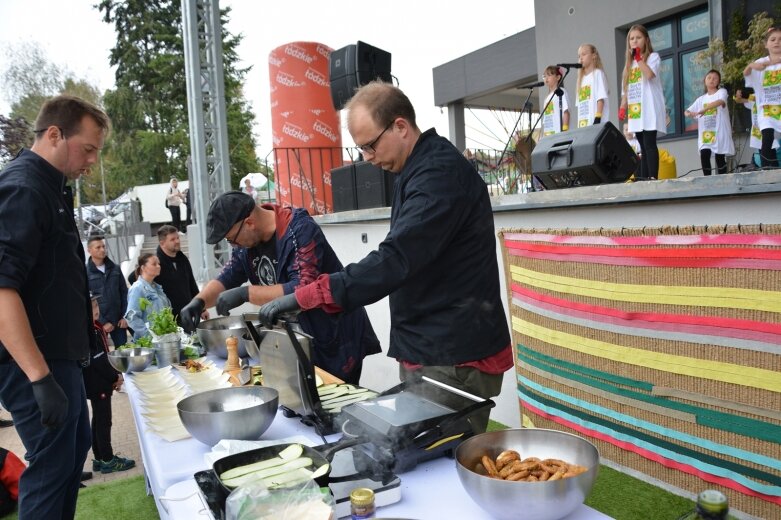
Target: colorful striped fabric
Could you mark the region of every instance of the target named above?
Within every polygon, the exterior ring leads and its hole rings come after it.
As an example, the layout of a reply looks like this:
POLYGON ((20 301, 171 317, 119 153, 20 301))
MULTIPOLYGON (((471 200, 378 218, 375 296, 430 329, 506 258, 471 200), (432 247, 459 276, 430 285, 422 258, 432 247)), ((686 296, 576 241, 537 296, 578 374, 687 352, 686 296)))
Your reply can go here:
POLYGON ((763 518, 781 518, 781 225, 748 230, 736 228, 612 230, 514 230, 500 232, 516 353, 516 371, 521 409, 538 426, 560 429, 584 436, 596 444, 604 457, 652 481, 693 493, 712 486, 728 494, 732 508, 763 518))

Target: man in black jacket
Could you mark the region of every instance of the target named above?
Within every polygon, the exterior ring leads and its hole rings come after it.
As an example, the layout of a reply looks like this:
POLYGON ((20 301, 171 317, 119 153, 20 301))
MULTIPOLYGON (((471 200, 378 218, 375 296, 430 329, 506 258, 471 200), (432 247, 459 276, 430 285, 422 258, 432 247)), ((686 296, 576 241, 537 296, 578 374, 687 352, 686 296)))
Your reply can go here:
MULTIPOLYGON (((499 395, 503 373, 514 365, 509 330, 502 304, 492 209, 485 184, 471 164, 448 140, 437 135, 434 128, 422 133, 416 125, 414 108, 402 91, 387 83, 373 82, 360 88, 348 103, 348 129, 366 159, 374 165, 396 174, 389 233, 377 249, 360 261, 346 266, 342 272, 320 275, 316 281, 264 305, 258 310, 265 323, 273 322, 278 314, 298 309, 322 308, 328 312, 338 312, 375 302, 389 295, 391 322, 389 356, 400 361, 400 379, 416 381, 423 375, 484 398, 499 395)), ((488 410, 470 419, 476 432, 486 430, 488 410)), ((456 408, 462 401, 453 394, 437 392, 439 402, 456 408)))
MULTIPOLYGON (((200 291, 195 281, 191 265, 188 259, 181 250, 180 235, 176 227, 169 225, 160 226, 157 234, 159 243, 156 254, 160 262, 161 268, 160 274, 155 278, 155 282, 161 285, 171 303, 172 311, 177 320, 181 324, 179 315, 182 308, 188 304, 200 291)), ((201 319, 209 319, 208 311, 204 310, 201 314, 201 319)))
POLYGON ((110 334, 113 344, 117 348, 127 343, 127 322, 124 318, 127 306, 127 299, 128 288, 121 270, 107 255, 105 242, 102 237, 95 236, 88 239, 87 250, 90 257, 87 261, 87 273, 90 291, 93 295, 97 296, 100 310, 99 321, 106 333, 110 334))
POLYGON ((92 317, 85 265, 86 260, 73 213, 72 197, 67 196, 66 180, 76 180, 96 162, 110 126, 108 116, 92 104, 71 96, 58 96, 45 102, 34 125, 35 140, 30 150, 23 149, 0 174, 0 381, 0 400, 11 414, 17 431, 27 451, 25 457, 29 463, 20 480, 19 519, 70 519, 74 518, 81 474, 90 446, 90 428, 81 365, 89 358, 92 317))

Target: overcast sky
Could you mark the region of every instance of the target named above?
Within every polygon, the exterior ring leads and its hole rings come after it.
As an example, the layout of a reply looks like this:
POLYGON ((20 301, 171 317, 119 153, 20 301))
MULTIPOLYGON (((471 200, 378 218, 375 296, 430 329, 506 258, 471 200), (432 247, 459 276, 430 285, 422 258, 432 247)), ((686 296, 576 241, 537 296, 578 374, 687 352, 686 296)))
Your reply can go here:
MULTIPOLYGON (((393 74, 416 108, 419 126, 424 129, 435 126, 441 135, 448 135, 447 110, 434 107, 432 68, 535 25, 533 0, 511 2, 495 0, 470 1, 467 11, 450 1, 397 0, 389 3, 348 1, 306 0, 273 2, 257 0, 221 0, 220 5, 233 8, 227 28, 233 34, 243 33, 244 40, 238 52, 244 66, 252 65, 245 84, 245 95, 252 104, 256 118, 255 133, 261 160, 272 150, 269 99, 268 55, 275 48, 293 41, 319 42, 336 50, 360 40, 391 53, 393 74)), ((113 73, 108 64, 108 54, 115 41, 113 26, 103 23, 99 12, 91 6, 99 0, 0 0, 0 50, 18 42, 37 41, 50 60, 95 84, 102 90, 113 87, 113 73)), ((504 142, 514 122, 514 115, 482 112, 476 120, 467 115, 467 147, 501 147, 498 141, 504 142)), ((9 108, 7 100, 0 94, 0 113, 7 114, 9 108)), ((353 145, 349 135, 343 130, 343 146, 353 145)), ((0 72, 6 68, 6 56, 0 51, 0 72)))

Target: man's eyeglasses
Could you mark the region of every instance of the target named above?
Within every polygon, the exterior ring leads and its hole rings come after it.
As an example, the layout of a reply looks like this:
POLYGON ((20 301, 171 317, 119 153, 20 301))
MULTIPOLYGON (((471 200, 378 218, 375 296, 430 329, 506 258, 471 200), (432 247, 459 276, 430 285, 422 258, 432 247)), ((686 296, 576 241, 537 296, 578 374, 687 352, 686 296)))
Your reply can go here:
POLYGON ((392 127, 395 122, 395 120, 389 124, 385 128, 373 141, 364 145, 357 145, 356 147, 360 152, 374 154, 376 153, 375 147, 383 135, 392 127))
POLYGON ((245 217, 241 219, 241 223, 237 231, 234 235, 232 239, 226 236, 226 240, 231 244, 237 244, 237 242, 236 241, 243 227, 243 225, 247 217, 245 217))

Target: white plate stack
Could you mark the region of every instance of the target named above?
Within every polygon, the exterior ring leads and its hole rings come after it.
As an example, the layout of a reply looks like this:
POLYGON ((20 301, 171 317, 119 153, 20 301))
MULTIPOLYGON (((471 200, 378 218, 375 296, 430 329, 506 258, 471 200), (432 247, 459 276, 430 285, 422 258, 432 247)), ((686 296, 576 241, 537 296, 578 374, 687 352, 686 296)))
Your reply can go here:
POLYGON ((144 410, 140 413, 146 420, 146 425, 148 429, 162 438, 170 442, 186 438, 190 436, 180 420, 176 404, 187 395, 188 390, 185 384, 172 371, 170 366, 157 370, 133 373, 133 382, 139 391, 139 397, 140 403, 144 410))

